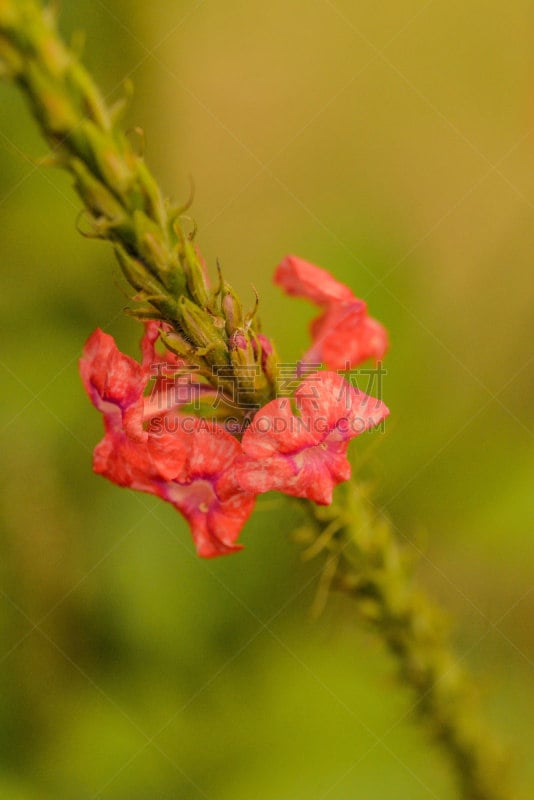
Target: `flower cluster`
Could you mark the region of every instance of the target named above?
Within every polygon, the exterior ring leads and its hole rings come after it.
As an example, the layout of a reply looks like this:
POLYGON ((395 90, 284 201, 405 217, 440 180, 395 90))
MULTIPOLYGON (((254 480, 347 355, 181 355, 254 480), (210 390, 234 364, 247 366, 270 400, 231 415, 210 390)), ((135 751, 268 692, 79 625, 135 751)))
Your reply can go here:
MULTIPOLYGON (((303 360, 319 359, 331 370, 308 373, 290 397, 275 397, 258 409, 245 409, 238 431, 225 425, 224 410, 217 421, 191 412, 190 391, 214 404, 214 390, 207 382, 199 382, 194 364, 167 350, 161 353, 157 342, 169 342, 169 331, 164 322, 147 321, 141 343, 142 359, 139 363, 119 351, 112 337, 97 329, 87 341, 80 364, 82 380, 93 404, 104 415, 105 435, 94 451, 94 470, 119 485, 154 494, 171 503, 188 521, 199 556, 210 557, 238 550, 237 537, 253 509, 256 495, 273 490, 329 505, 335 485, 351 476, 347 452, 349 440, 379 423, 390 413, 381 400, 365 395, 335 370, 357 365, 368 357, 381 358, 386 348, 386 331, 367 315, 365 304, 322 269, 290 256, 279 265, 275 279, 291 294, 306 297, 322 305, 324 313, 312 326, 313 345, 303 360)), ((261 347, 266 354, 270 352, 269 340, 261 334, 261 347)))

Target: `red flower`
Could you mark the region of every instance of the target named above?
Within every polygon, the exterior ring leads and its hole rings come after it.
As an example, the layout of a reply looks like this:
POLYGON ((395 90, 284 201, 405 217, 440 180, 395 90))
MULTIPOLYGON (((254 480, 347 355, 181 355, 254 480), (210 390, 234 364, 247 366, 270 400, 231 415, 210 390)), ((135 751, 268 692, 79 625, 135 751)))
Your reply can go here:
POLYGON ((294 256, 287 256, 278 266, 273 280, 278 284, 290 295, 307 298, 323 308, 323 313, 312 322, 311 329, 313 342, 311 347, 303 357, 303 362, 316 363, 323 363, 330 369, 347 369, 357 366, 370 357, 380 361, 388 346, 387 334, 382 325, 368 315, 365 302, 355 297, 349 288, 336 280, 326 271, 304 260, 294 256))
POLYGON ((143 362, 138 363, 118 350, 112 337, 99 330, 95 331, 86 344, 80 365, 82 379, 93 404, 103 413, 106 434, 95 450, 93 464, 95 471, 117 484, 157 495, 168 501, 188 520, 199 555, 207 557, 228 553, 241 548, 235 542, 254 505, 254 497, 241 489, 234 476, 233 465, 241 450, 238 441, 214 423, 181 415, 178 401, 169 406, 165 402, 162 416, 160 399, 170 379, 168 372, 182 363, 171 354, 165 354, 165 360, 154 350, 159 325, 148 322, 142 342, 143 362), (159 366, 155 389, 150 398, 143 395, 154 365, 159 366))
POLYGON ((272 490, 278 490, 294 496, 307 498, 322 504, 331 504, 334 486, 350 477, 350 465, 346 457, 349 440, 382 421, 390 412, 381 401, 364 394, 350 385, 341 375, 330 372, 318 372, 309 376, 299 385, 294 398, 298 415, 293 414, 289 398, 275 399, 258 411, 243 437, 242 446, 246 459, 238 463, 239 480, 243 489, 256 494, 272 490))

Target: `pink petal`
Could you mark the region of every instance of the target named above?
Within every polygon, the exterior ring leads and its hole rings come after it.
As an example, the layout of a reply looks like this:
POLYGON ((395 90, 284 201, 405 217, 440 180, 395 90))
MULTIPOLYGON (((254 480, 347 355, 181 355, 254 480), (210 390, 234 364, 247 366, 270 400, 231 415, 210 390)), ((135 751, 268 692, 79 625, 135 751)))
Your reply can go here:
POLYGON ((295 394, 296 405, 300 410, 302 419, 311 419, 311 425, 316 431, 322 441, 335 430, 340 438, 348 440, 378 424, 389 415, 389 411, 383 402, 376 398, 367 395, 349 384, 341 374, 326 371, 311 374, 299 386, 295 394))
POLYGON ((388 409, 381 401, 366 395, 353 387, 340 374, 329 372, 318 372, 307 377, 296 390, 294 401, 298 414, 294 414, 287 399, 271 401, 257 413, 242 439, 243 458, 235 464, 238 481, 244 490, 257 493, 273 490, 279 490, 291 495, 308 498, 320 503, 331 503, 333 487, 350 476, 350 466, 346 456, 348 441, 379 422, 389 414, 388 409))
POLYGON ((190 477, 210 475, 215 477, 224 472, 240 452, 239 442, 229 433, 215 423, 204 420, 198 420, 195 435, 192 440, 188 452, 187 467, 190 477))
POLYGON ((353 304, 331 306, 325 313, 311 323, 313 344, 303 357, 302 361, 310 363, 323 362, 331 369, 346 370, 358 365, 372 357, 376 362, 382 359, 388 347, 388 339, 386 331, 382 325, 361 310, 366 307, 361 300, 353 304))
POLYGON ((96 473, 102 475, 117 485, 151 493, 155 492, 153 482, 157 474, 153 467, 147 448, 146 442, 141 442, 130 439, 122 433, 112 431, 107 433, 103 440, 96 447, 93 456, 93 468, 96 473))
POLYGON ((284 258, 275 271, 274 282, 283 287, 287 294, 309 299, 320 305, 343 301, 349 302, 355 299, 349 288, 335 279, 325 270, 298 257, 291 255, 284 258))
POLYGON ((212 557, 238 551, 243 546, 235 543, 243 526, 253 510, 255 500, 254 496, 241 493, 221 502, 212 484, 208 481, 199 480, 187 485, 181 485, 175 482, 168 483, 163 488, 162 496, 170 502, 189 521, 192 536, 196 546, 198 555, 202 557, 212 557))
POLYGON ((110 403, 124 409, 136 402, 142 394, 147 381, 142 368, 136 361, 118 350, 113 337, 98 329, 88 338, 79 363, 82 380, 87 391, 94 405, 104 412, 106 404, 110 403))
POLYGON ((186 461, 191 437, 179 429, 174 433, 148 434, 148 451, 162 480, 166 482, 184 479, 186 471, 186 461))
MULTIPOLYGON (((235 479, 243 491, 256 495, 275 490, 286 492, 285 487, 290 486, 300 471, 292 459, 275 454, 268 458, 257 458, 244 456, 234 467, 234 473, 235 479)), ((249 442, 247 448, 249 452, 254 450, 253 442, 249 442)))
POLYGON ((347 370, 358 365, 369 358, 380 360, 385 354, 388 344, 387 333, 383 327, 368 315, 366 305, 363 300, 356 298, 350 289, 330 276, 327 271, 294 256, 287 256, 276 269, 274 280, 289 294, 309 299, 321 306, 325 311, 311 323, 312 345, 303 358, 304 363, 323 363, 330 369, 347 370))
POLYGON ((302 420, 293 414, 290 398, 280 398, 271 401, 257 412, 252 423, 245 432, 242 441, 242 449, 248 456, 260 460, 276 453, 291 453, 317 443, 317 436, 308 420, 302 420))

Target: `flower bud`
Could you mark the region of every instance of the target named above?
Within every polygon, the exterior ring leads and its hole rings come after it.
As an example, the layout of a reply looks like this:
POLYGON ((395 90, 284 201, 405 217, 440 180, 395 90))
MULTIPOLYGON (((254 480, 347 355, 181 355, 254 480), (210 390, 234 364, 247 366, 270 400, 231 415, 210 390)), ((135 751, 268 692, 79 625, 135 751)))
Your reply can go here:
MULTIPOLYGON (((242 381, 242 398, 251 406, 261 406, 271 398, 274 380, 265 370, 262 364, 262 349, 257 340, 257 335, 253 333, 247 333, 243 328, 235 331, 229 339, 228 345, 231 362, 238 380, 242 381), (249 387, 247 392, 245 385, 249 387)), ((262 337, 269 346, 270 344, 266 337, 262 337)), ((269 347, 272 353, 272 346, 269 347)))
POLYGON ((275 388, 278 370, 278 359, 276 351, 270 339, 263 334, 259 333, 253 339, 253 345, 257 351, 256 357, 261 366, 262 371, 271 387, 275 388))
POLYGON ((226 342, 216 324, 216 319, 206 311, 202 309, 183 295, 179 301, 181 315, 180 323, 186 335, 197 348, 201 348, 205 350, 211 364, 223 365, 228 364, 228 352, 226 342))
POLYGON ((170 351, 181 358, 187 363, 191 363, 192 359, 194 362, 194 347, 191 343, 187 342, 185 338, 174 331, 168 332, 161 332, 160 335, 161 340, 170 351))
POLYGON ((78 127, 79 120, 68 97, 63 93, 58 91, 55 82, 32 61, 29 62, 26 68, 26 79, 29 89, 33 96, 39 97, 39 117, 46 129, 55 137, 64 137, 70 141, 70 133, 78 127))
POLYGON ((170 249, 162 231, 143 211, 136 209, 132 215, 134 227, 135 242, 141 257, 153 273, 163 284, 167 286, 168 275, 176 270, 176 262, 172 262, 170 249))
POLYGON ((119 202, 105 185, 99 180, 93 176, 85 164, 79 158, 73 158, 70 163, 70 167, 75 177, 75 185, 91 213, 97 219, 104 218, 109 221, 114 229, 123 227, 124 234, 131 233, 131 227, 126 232, 126 216, 122 207, 119 202))
POLYGON ((256 367, 256 361, 253 347, 250 339, 242 329, 234 331, 228 341, 228 347, 230 354, 231 363, 236 367, 256 367))
POLYGON ((229 337, 238 329, 242 329, 244 326, 242 306, 236 294, 230 285, 225 283, 223 288, 222 307, 223 314, 225 318, 226 330, 229 337))
POLYGON ((206 276, 204 267, 197 251, 192 242, 188 239, 179 227, 177 231, 179 238, 178 252, 181 265, 184 273, 188 291, 195 303, 203 308, 209 306, 209 287, 206 276))
POLYGON ((99 174, 107 185, 120 196, 124 195, 133 182, 133 174, 122 154, 118 151, 117 146, 107 132, 102 131, 90 120, 83 120, 79 125, 81 133, 84 137, 86 145, 90 151, 91 160, 95 163, 99 174))
MULTIPOLYGON (((138 187, 141 191, 144 207, 147 213, 156 223, 161 224, 166 218, 166 214, 165 205, 160 191, 155 180, 147 168, 145 163, 141 158, 137 158, 135 165, 135 170, 138 187)), ((130 192, 134 191, 131 188, 130 192)))
POLYGON ((115 250, 119 264, 126 279, 129 283, 136 291, 146 293, 152 295, 161 292, 161 287, 153 276, 148 271, 143 263, 139 260, 129 255, 123 246, 117 244, 115 250))

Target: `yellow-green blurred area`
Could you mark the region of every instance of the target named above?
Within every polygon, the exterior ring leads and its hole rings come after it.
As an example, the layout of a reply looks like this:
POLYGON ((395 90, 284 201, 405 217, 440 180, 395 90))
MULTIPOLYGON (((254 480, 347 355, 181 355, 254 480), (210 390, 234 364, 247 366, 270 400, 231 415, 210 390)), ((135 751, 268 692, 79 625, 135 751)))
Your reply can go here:
MULTIPOLYGON (((375 502, 392 517, 402 539, 419 555, 418 580, 455 615, 454 641, 462 664, 475 673, 489 721, 509 743, 525 798, 533 793, 534 678, 532 492, 532 295, 534 119, 533 5, 528 1, 390 0, 380 3, 322 0, 288 2, 71 0, 60 9, 61 29, 69 39, 85 32, 84 58, 110 102, 120 99, 126 78, 135 84, 126 126, 143 126, 146 158, 167 194, 185 203, 193 176, 198 241, 213 273, 219 257, 225 276, 253 306, 252 283, 260 294, 263 330, 274 337, 285 362, 295 361, 307 346, 312 306, 283 296, 270 282, 275 265, 289 251, 323 266, 350 285, 391 332, 382 397, 392 410, 385 434, 366 435, 350 447, 376 481, 375 502)), ((84 341, 97 325, 115 336, 121 348, 136 356, 140 325, 122 313, 128 302, 109 246, 81 238, 75 224, 80 205, 67 177, 35 161, 47 151, 17 90, 1 84, 0 167, 2 526, 0 797, 9 800, 249 800, 431 800, 452 800, 457 794, 445 763, 416 726, 413 699, 397 686, 392 662, 372 635, 362 631, 347 599, 332 597, 319 621, 309 620, 322 562, 304 563, 291 533, 299 519, 290 505, 273 495, 261 499, 242 536, 247 549, 235 556, 207 562, 196 558, 185 523, 173 509, 147 495, 135 495, 91 474, 91 452, 102 433, 102 422, 83 392, 76 365, 84 341)))

